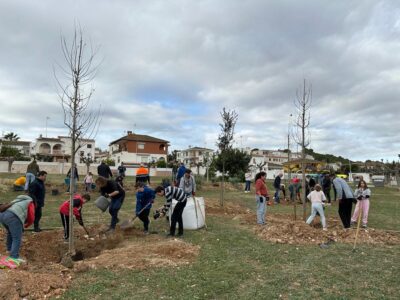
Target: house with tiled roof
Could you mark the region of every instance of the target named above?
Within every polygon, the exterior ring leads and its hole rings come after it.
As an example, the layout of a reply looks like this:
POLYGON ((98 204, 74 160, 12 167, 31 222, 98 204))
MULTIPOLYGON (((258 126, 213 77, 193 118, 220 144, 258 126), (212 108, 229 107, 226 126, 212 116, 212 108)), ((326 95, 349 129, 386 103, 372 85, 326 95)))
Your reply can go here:
POLYGON ((110 143, 109 148, 110 158, 115 160, 116 164, 118 165, 123 162, 125 164, 146 164, 162 160, 167 161, 169 141, 162 139, 146 135, 136 134, 129 130, 126 135, 110 143))
MULTIPOLYGON (((71 155, 72 142, 71 137, 67 136, 58 136, 57 138, 51 137, 43 137, 41 134, 36 140, 31 149, 31 154, 35 155, 39 161, 41 160, 55 162, 66 162, 70 161, 71 155)), ((75 155, 75 162, 82 162, 83 158, 95 158, 95 140, 91 139, 79 139, 78 142, 79 148, 75 155)))

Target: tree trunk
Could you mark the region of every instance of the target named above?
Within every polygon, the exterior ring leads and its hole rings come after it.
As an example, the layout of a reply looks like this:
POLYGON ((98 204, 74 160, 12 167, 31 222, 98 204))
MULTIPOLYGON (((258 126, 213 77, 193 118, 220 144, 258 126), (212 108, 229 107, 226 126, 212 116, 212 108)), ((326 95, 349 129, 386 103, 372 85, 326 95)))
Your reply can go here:
POLYGON ((10 157, 7 159, 8 163, 8 173, 11 173, 12 167, 12 165, 15 159, 12 157, 10 157))
POLYGON ((223 167, 221 187, 220 204, 221 207, 224 206, 224 181, 225 167, 225 163, 224 158, 222 162, 223 167))

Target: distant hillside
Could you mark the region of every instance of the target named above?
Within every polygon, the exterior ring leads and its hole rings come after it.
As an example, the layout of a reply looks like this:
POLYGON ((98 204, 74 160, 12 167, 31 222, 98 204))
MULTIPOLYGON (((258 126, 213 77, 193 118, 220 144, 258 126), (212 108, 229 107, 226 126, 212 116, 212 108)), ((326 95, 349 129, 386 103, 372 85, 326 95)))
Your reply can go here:
POLYGON ((312 155, 314 158, 316 160, 329 163, 333 163, 340 162, 345 165, 346 165, 349 163, 349 159, 345 158, 341 156, 337 156, 330 154, 322 154, 314 152, 314 150, 312 149, 307 149, 306 147, 306 154, 312 155))

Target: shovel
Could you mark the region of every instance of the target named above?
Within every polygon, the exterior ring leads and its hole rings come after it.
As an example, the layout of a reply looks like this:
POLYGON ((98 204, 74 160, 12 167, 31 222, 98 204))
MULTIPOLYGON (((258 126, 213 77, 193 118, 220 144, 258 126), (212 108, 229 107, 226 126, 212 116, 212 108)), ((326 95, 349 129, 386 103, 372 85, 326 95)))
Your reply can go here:
POLYGON ((363 213, 362 207, 360 202, 358 221, 357 224, 357 228, 355 237, 355 241, 354 242, 352 251, 355 252, 356 248, 357 241, 360 228, 361 218, 361 216, 363 213))
POLYGON ((88 236, 89 238, 90 236, 90 234, 86 227, 83 225, 82 226, 88 236))
POLYGON ((127 229, 131 228, 133 227, 133 223, 140 214, 152 203, 150 202, 141 210, 140 210, 138 214, 134 217, 130 219, 124 221, 120 224, 120 228, 124 230, 127 229))

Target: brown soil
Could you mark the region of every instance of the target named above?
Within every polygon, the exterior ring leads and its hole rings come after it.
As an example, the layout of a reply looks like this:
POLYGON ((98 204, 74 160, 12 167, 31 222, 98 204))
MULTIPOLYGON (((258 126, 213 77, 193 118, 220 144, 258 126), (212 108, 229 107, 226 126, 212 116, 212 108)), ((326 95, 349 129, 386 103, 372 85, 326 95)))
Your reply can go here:
MULTIPOLYGON (((189 264, 197 255, 200 248, 176 239, 167 239, 158 235, 143 236, 142 231, 134 228, 124 231, 117 230, 113 235, 102 234, 104 228, 100 227, 88 228, 93 237, 88 238, 80 227, 76 229, 75 240, 76 255, 72 257, 71 268, 67 268, 62 265, 61 261, 65 262, 65 255, 69 245, 64 243, 61 230, 44 231, 37 234, 27 231, 23 237, 23 242, 20 255, 28 262, 13 270, 0 270, 0 299, 18 299, 22 298, 33 299, 42 299, 54 296, 60 295, 67 289, 77 272, 84 272, 90 269, 105 268, 145 269, 149 267, 174 266, 181 264, 189 264), (129 236, 129 240, 124 239, 129 236)), ((0 234, 0 254, 5 254, 4 229, 0 234)))
MULTIPOLYGON (((225 203, 224 207, 220 207, 216 199, 209 199, 212 201, 207 201, 206 212, 211 215, 224 215, 240 222, 243 225, 251 225, 255 233, 263 239, 277 243, 300 245, 301 244, 318 244, 331 242, 354 243, 356 230, 354 229, 344 230, 341 222, 338 218, 329 218, 327 221, 328 227, 328 231, 323 231, 318 217, 313 221, 315 225, 309 226, 298 216, 296 222, 291 215, 267 213, 266 218, 267 225, 261 226, 256 224, 256 213, 248 209, 235 204, 225 203)), ((384 244, 389 245, 400 244, 400 233, 371 228, 367 229, 360 229, 357 243, 366 244, 384 244)), ((288 205, 284 203, 280 205, 288 205)))

